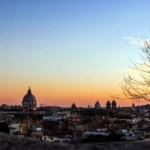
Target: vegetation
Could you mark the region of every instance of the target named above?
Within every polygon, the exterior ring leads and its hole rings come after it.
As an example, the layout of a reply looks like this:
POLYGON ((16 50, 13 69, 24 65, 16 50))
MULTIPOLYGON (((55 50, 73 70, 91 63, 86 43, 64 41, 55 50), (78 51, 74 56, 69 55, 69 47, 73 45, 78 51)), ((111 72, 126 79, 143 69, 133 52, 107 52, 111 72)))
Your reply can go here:
POLYGON ((127 99, 129 99, 141 101, 150 101, 150 45, 148 41, 146 40, 142 41, 144 42, 143 46, 141 46, 141 51, 142 53, 140 62, 132 62, 132 64, 131 69, 135 72, 128 74, 128 75, 124 77, 123 82, 121 86, 123 93, 127 99))
POLYGON ((4 122, 0 122, 0 132, 8 133, 9 135, 10 132, 8 124, 4 122))

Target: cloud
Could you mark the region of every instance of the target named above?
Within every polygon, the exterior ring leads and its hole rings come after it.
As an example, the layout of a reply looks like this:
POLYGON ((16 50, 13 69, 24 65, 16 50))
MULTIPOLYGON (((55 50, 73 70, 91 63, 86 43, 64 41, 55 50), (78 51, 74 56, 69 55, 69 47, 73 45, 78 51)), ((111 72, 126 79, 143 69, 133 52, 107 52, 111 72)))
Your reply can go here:
POLYGON ((150 46, 150 40, 146 38, 142 39, 137 38, 128 36, 127 36, 122 39, 124 39, 126 43, 128 43, 132 45, 144 47, 146 47, 150 46))
POLYGON ((125 68, 120 70, 122 71, 120 72, 125 73, 134 74, 138 72, 134 69, 130 68, 125 68))

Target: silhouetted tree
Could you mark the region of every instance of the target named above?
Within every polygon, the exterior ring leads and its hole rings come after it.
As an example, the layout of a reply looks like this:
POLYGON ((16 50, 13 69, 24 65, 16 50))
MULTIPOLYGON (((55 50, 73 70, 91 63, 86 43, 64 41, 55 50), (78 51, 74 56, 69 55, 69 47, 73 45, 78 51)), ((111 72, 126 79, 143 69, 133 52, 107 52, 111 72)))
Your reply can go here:
POLYGON ((150 101, 150 43, 146 40, 143 41, 144 45, 142 46, 141 47, 142 54, 141 57, 141 61, 139 62, 132 62, 132 67, 130 68, 134 70, 134 74, 129 74, 123 78, 123 84, 121 86, 123 93, 127 99, 137 100, 146 101, 150 101))

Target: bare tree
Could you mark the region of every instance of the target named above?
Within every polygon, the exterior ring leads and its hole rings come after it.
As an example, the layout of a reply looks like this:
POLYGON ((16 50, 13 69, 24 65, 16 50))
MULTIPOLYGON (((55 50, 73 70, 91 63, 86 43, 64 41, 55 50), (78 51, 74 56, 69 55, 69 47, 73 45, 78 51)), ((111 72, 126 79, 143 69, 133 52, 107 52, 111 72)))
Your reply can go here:
POLYGON ((144 40, 144 44, 141 47, 142 54, 141 57, 141 61, 139 62, 132 62, 132 66, 131 68, 134 72, 133 74, 131 73, 124 77, 123 82, 121 85, 122 90, 124 95, 127 99, 142 101, 142 102, 146 101, 150 101, 150 45, 148 41, 146 40, 144 40))

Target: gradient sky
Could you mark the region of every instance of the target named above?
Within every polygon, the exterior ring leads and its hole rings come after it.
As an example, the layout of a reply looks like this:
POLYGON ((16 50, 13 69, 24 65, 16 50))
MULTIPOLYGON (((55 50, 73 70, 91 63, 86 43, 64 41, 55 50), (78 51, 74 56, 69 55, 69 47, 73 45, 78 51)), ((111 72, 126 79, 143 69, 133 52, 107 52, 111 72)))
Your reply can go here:
MULTIPOLYGON (((21 104, 23 97, 26 93, 30 85, 33 93, 36 97, 38 104, 69 106, 74 102, 75 102, 77 106, 86 106, 89 104, 93 106, 97 99, 103 107, 107 100, 111 98, 108 93, 121 95, 121 90, 119 85, 122 81, 124 75, 128 72, 129 66, 131 63, 129 59, 130 58, 135 61, 139 59, 138 52, 139 54, 138 42, 141 38, 149 36, 150 22, 150 8, 149 10, 150 0, 126 0, 124 1, 118 0, 54 0, 0 0, 0 86, 0 104, 4 103, 13 105, 17 104, 21 104)), ((118 101, 118 105, 123 106, 131 106, 132 101, 118 101)))

